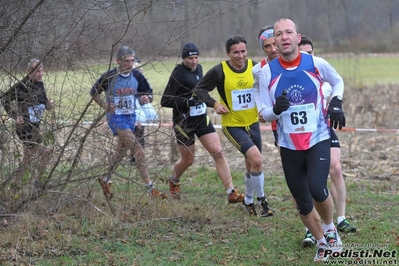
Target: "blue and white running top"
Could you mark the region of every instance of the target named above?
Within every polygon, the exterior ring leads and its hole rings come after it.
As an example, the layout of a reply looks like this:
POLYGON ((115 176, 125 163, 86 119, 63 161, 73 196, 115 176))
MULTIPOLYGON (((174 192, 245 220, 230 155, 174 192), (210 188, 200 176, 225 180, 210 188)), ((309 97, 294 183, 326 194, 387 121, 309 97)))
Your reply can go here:
POLYGON ((260 99, 261 105, 267 107, 262 110, 262 115, 266 121, 278 120, 277 124, 278 142, 279 146, 294 150, 305 150, 322 141, 330 138, 330 132, 326 108, 323 99, 322 84, 326 81, 330 83, 332 87, 332 96, 338 96, 342 97, 343 91, 343 79, 329 63, 322 58, 313 56, 303 53, 299 53, 298 57, 293 62, 285 62, 280 58, 272 61, 262 68, 260 76, 260 99), (283 94, 284 90, 290 102, 290 108, 278 116, 273 113, 273 106, 277 97, 283 94))

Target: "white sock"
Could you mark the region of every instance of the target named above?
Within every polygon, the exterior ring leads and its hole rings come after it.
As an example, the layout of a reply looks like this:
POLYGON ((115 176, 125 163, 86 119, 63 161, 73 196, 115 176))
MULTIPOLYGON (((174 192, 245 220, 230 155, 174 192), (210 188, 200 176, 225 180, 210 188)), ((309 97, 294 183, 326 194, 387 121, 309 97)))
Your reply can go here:
POLYGON ((345 216, 338 216, 337 221, 339 225, 344 219, 345 221, 345 216))
POLYGON ((326 245, 327 245, 327 242, 324 236, 320 239, 316 239, 316 243, 318 247, 319 246, 321 242, 322 243, 326 245))
POLYGON ((234 189, 235 188, 228 188, 226 191, 228 196, 231 194, 234 189))
POLYGON ((253 180, 250 176, 246 174, 244 178, 244 179, 246 186, 245 199, 245 204, 248 204, 246 205, 253 203, 253 195, 255 190, 253 182, 253 180))
POLYGON ((335 227, 333 222, 329 223, 331 224, 326 224, 322 223, 322 228, 324 233, 327 233, 327 231, 333 229, 334 231, 335 227))
POLYGON ((261 198, 265 197, 264 190, 264 176, 263 172, 255 173, 256 172, 251 172, 250 176, 251 178, 258 197, 261 198))

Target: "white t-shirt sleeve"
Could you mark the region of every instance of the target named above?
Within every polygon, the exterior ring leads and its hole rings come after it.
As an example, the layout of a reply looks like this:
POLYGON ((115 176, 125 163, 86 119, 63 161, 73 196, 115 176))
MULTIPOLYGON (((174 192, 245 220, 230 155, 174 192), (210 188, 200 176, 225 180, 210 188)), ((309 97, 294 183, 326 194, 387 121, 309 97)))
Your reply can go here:
POLYGON ((252 72, 254 80, 253 88, 253 92, 257 109, 258 112, 262 109, 260 104, 260 95, 259 82, 259 78, 261 66, 259 62, 258 64, 257 64, 253 67, 252 72))
POLYGON ((271 73, 269 65, 267 63, 260 71, 259 85, 260 97, 260 105, 262 108, 261 113, 264 119, 269 122, 276 120, 281 116, 278 116, 273 113, 273 108, 275 100, 274 95, 274 91, 273 87, 269 92, 269 85, 271 81, 271 73))
POLYGON ((342 98, 343 97, 344 87, 344 83, 343 79, 340 75, 335 69, 332 65, 322 58, 315 56, 314 57, 314 62, 315 66, 319 72, 320 75, 324 81, 329 83, 331 87, 331 91, 329 95, 327 97, 323 89, 323 96, 326 98, 331 95, 331 97, 333 97, 338 96, 342 98))

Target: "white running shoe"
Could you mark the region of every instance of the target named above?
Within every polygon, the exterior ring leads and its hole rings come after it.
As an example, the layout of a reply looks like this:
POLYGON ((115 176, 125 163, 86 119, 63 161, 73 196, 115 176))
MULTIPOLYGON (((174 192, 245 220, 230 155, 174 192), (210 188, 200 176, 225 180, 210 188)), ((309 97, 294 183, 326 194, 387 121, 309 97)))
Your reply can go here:
POLYGON ((320 243, 317 247, 317 249, 316 254, 314 258, 314 262, 319 262, 326 261, 328 260, 328 256, 329 255, 325 254, 328 248, 327 244, 323 243, 320 243))
POLYGON ((302 246, 305 248, 306 247, 311 247, 316 244, 316 240, 314 236, 311 234, 309 230, 307 230, 306 233, 305 237, 302 242, 302 246))
POLYGON ((336 229, 336 228, 328 230, 325 234, 325 238, 327 242, 327 244, 334 254, 335 251, 336 252, 342 252, 342 243, 341 238, 340 238, 336 229))

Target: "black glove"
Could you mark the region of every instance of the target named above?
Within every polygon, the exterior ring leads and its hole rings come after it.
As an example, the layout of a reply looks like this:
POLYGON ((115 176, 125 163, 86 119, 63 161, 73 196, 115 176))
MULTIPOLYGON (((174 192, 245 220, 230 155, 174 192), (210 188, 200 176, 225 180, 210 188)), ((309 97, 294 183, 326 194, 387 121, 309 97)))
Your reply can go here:
POLYGON ((275 115, 279 115, 283 112, 287 110, 290 106, 290 104, 288 99, 286 96, 286 90, 284 90, 282 95, 277 97, 276 100, 276 102, 273 108, 273 111, 275 115))
POLYGON ((328 113, 330 121, 330 127, 333 127, 335 130, 338 126, 340 130, 344 127, 345 127, 346 121, 345 115, 342 109, 342 100, 341 100, 336 96, 332 98, 329 104, 328 109, 328 113))

